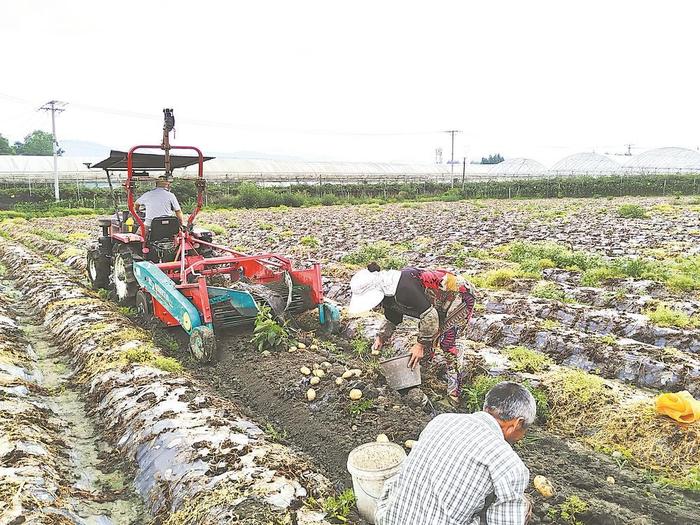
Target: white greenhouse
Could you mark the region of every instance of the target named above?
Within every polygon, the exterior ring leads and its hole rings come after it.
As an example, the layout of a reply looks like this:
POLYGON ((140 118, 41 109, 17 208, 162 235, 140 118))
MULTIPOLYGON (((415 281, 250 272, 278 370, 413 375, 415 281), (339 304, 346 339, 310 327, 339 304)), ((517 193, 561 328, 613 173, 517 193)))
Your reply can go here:
POLYGON ((549 173, 555 176, 566 176, 571 175, 575 176, 586 175, 607 175, 620 173, 622 169, 621 165, 607 156, 592 152, 583 152, 565 157, 557 162, 550 168, 549 173))
MULTIPOLYGON (((434 182, 462 181, 463 166, 457 163, 451 170, 448 164, 358 162, 319 162, 255 159, 215 158, 205 163, 205 175, 209 180, 230 181, 254 181, 262 184, 281 185, 300 183, 311 183, 434 182)), ((635 156, 622 157, 625 161, 617 161, 605 155, 591 152, 585 152, 567 156, 548 167, 534 159, 524 158, 512 158, 494 165, 466 164, 464 176, 466 181, 577 176, 599 176, 623 174, 684 173, 700 173, 700 151, 675 147, 648 150, 635 156)), ((23 184, 46 183, 53 180, 53 158, 49 156, 0 156, 0 181, 7 183, 18 182, 23 184)), ((82 183, 106 183, 105 171, 87 168, 103 159, 94 157, 58 157, 59 178, 64 181, 78 181, 82 183)), ((194 167, 175 171, 178 176, 193 176, 196 172, 194 167)), ((123 172, 112 173, 114 183, 123 181, 123 172)))

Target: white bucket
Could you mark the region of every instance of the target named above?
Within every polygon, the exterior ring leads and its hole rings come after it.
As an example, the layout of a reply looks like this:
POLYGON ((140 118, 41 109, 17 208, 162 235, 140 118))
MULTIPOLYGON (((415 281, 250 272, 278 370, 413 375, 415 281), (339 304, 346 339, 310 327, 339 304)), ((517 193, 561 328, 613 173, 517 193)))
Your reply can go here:
POLYGON ((349 453, 347 464, 347 468, 352 477, 354 491, 358 510, 363 519, 371 524, 375 524, 374 517, 377 501, 381 495, 385 481, 398 473, 402 464, 406 457, 406 453, 400 445, 393 443, 372 442, 358 446, 349 453))

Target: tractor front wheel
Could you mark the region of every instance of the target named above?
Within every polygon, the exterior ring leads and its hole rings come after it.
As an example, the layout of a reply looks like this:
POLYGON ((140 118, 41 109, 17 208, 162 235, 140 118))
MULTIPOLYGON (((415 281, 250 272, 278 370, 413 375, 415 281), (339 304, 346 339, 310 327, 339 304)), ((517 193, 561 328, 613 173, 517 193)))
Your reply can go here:
POLYGON ((133 271, 133 253, 126 251, 120 251, 113 256, 112 277, 112 282, 114 286, 118 302, 121 304, 129 303, 135 296, 139 287, 133 271))
POLYGON ((101 253, 98 247, 88 250, 86 264, 88 277, 91 287, 95 290, 108 288, 109 284, 110 268, 110 263, 108 257, 101 253))
POLYGON ((210 362, 213 358, 216 351, 216 339, 213 330, 206 326, 198 326, 193 329, 190 335, 190 350, 193 356, 198 360, 204 362, 210 362))

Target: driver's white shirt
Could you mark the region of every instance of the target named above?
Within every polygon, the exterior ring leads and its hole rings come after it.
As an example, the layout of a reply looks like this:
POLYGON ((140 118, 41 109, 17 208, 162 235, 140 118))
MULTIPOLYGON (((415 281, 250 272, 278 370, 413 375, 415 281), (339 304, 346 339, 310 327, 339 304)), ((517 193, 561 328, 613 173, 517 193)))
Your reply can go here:
POLYGON ((174 212, 180 211, 180 205, 175 195, 164 188, 156 188, 145 193, 136 200, 136 204, 145 206, 145 222, 146 226, 150 227, 153 218, 165 216, 174 216, 174 212))

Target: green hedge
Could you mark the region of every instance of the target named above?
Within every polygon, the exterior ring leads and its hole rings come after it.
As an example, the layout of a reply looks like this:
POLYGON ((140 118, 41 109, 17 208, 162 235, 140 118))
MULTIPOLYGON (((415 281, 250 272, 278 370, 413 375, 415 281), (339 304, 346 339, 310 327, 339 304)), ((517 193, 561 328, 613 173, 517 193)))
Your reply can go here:
MULTIPOLYGON (((636 175, 593 177, 563 177, 548 179, 537 179, 467 182, 462 186, 458 181, 453 189, 449 184, 431 182, 415 183, 403 183, 295 185, 288 187, 261 187, 251 183, 208 182, 206 198, 206 206, 216 208, 259 208, 281 206, 295 207, 318 205, 378 203, 430 200, 453 201, 464 199, 491 198, 495 199, 634 196, 694 195, 699 193, 698 183, 700 176, 691 174, 665 174, 661 175, 636 175)), ((17 211, 30 214, 55 209, 53 202, 53 187, 47 184, 34 186, 30 194, 26 186, 6 185, 0 187, 0 209, 17 211)), ((108 188, 91 188, 64 183, 61 188, 62 201, 59 206, 64 209, 85 208, 97 210, 114 209, 113 198, 108 188)), ((195 202, 196 192, 193 182, 176 179, 173 189, 182 204, 189 207, 195 202)), ((123 189, 119 186, 116 190, 119 206, 124 207, 123 189)))

